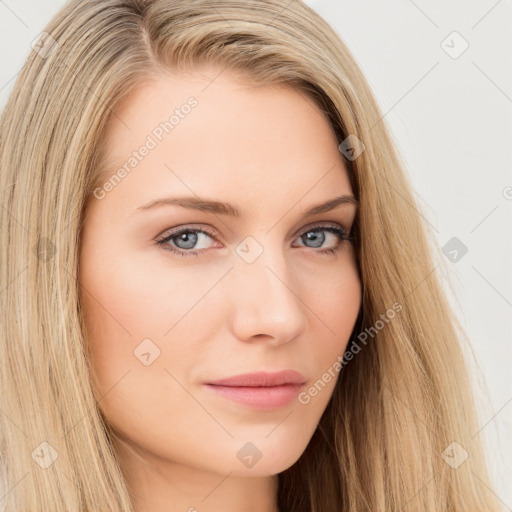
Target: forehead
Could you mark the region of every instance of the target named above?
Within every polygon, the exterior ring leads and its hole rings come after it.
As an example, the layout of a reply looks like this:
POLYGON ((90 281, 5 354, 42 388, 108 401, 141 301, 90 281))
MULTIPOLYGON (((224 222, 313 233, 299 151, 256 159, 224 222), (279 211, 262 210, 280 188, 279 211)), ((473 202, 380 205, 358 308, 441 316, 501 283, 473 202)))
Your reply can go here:
POLYGON ((333 189, 346 193, 351 191, 347 173, 334 133, 325 115, 311 98, 303 92, 284 85, 254 85, 228 70, 208 69, 185 75, 164 75, 133 90, 115 109, 106 134, 103 157, 105 180, 124 169, 122 182, 117 185, 124 198, 150 200, 165 192, 173 192, 224 197, 231 192, 231 199, 283 198, 298 199, 306 193, 322 198, 333 189))

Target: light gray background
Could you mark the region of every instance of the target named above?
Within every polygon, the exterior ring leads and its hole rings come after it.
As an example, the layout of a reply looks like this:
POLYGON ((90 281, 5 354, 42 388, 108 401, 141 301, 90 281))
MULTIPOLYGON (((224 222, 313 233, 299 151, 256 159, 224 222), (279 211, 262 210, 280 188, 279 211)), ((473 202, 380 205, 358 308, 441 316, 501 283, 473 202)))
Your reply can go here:
MULTIPOLYGON (((335 28, 356 58, 372 88, 407 166, 422 212, 410 212, 423 216, 426 225, 434 231, 440 248, 455 236, 468 247, 468 252, 455 263, 446 260, 455 292, 449 296, 471 339, 475 354, 489 389, 490 397, 479 396, 480 427, 497 486, 497 492, 506 510, 512 510, 512 386, 510 375, 512 359, 512 332, 511 221, 512 217, 511 130, 512 91, 511 68, 512 0, 485 1, 425 0, 307 0, 335 28), (452 58, 445 50, 456 52, 462 44, 451 34, 456 30, 470 45, 458 58, 452 58)), ((22 64, 31 49, 30 45, 54 13, 65 2, 56 0, 0 0, 0 109, 4 106, 22 64)), ((291 0, 283 0, 284 7, 291 0)))

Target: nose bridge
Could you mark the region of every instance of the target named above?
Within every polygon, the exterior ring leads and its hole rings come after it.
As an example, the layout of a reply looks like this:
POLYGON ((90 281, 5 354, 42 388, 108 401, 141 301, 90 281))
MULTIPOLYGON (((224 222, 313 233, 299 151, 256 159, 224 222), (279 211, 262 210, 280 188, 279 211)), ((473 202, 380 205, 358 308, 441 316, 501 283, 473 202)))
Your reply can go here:
POLYGON ((276 243, 272 247, 269 238, 266 243, 256 242, 252 239, 241 243, 237 249, 237 254, 235 258, 235 267, 232 272, 231 295, 233 310, 233 328, 238 338, 247 340, 256 335, 266 335, 274 338, 276 342, 284 343, 294 338, 305 328, 307 321, 303 304, 298 296, 299 291, 295 290, 293 273, 286 261, 282 246, 276 243), (245 256, 252 251, 257 251, 258 256, 253 261, 245 256))

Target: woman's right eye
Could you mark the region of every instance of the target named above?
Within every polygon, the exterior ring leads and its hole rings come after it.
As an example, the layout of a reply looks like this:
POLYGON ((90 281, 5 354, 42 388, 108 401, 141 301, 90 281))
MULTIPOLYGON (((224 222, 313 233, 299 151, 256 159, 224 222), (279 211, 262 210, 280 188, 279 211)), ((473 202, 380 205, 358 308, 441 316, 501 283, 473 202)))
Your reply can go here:
MULTIPOLYGON (((181 256, 197 256, 203 253, 204 250, 192 252, 190 249, 197 249, 196 244, 202 240, 213 237, 213 234, 203 229, 182 228, 168 234, 162 239, 156 242, 163 247, 163 249, 181 256), (172 241, 176 245, 174 246, 168 243, 172 241)), ((199 249, 204 249, 204 247, 199 247, 199 249)))

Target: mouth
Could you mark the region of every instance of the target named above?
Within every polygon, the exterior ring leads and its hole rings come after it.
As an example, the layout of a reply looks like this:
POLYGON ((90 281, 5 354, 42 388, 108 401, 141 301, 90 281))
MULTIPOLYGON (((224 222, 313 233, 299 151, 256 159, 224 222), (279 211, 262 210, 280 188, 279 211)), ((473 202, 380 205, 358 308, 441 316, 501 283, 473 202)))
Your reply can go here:
POLYGON ((229 386, 209 384, 203 385, 208 389, 212 391, 221 397, 256 409, 265 410, 274 409, 286 406, 296 398, 303 384, 293 384, 289 383, 275 386, 229 386))
POLYGON ((295 399, 307 380, 302 374, 293 370, 285 370, 273 373, 261 372, 239 375, 204 383, 204 388, 220 397, 254 409, 269 410, 280 408, 289 404, 295 399))

